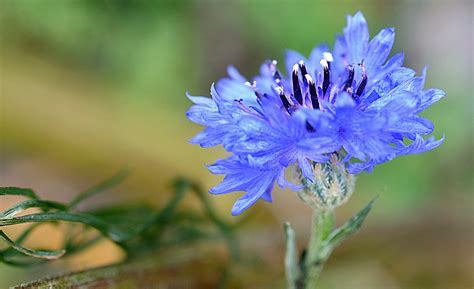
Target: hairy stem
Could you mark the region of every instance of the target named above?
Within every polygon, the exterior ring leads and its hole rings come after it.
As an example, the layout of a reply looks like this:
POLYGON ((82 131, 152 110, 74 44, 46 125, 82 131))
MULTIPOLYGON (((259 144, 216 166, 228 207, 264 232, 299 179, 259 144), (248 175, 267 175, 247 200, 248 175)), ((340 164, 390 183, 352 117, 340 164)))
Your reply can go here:
POLYGON ((334 212, 331 210, 314 210, 313 212, 311 232, 310 239, 308 244, 305 262, 305 289, 313 289, 317 288, 318 279, 324 265, 332 250, 325 248, 325 241, 334 228, 334 212))

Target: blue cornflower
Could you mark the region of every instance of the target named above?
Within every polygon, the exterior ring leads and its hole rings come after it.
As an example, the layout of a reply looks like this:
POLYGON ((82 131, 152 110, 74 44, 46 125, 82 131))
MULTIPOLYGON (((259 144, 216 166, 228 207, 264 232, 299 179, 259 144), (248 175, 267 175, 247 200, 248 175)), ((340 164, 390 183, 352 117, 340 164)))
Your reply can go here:
POLYGON ((301 184, 310 184, 314 181, 316 166, 330 161, 341 163, 350 175, 372 170, 374 166, 403 155, 425 152, 439 146, 443 140, 425 139, 421 136, 433 133, 433 124, 418 114, 445 95, 440 89, 423 90, 425 75, 415 76, 415 71, 403 66, 403 53, 397 54, 387 60, 394 41, 395 33, 393 28, 383 29, 370 41, 367 23, 361 12, 347 18, 347 25, 337 38, 332 53, 326 45, 315 46, 308 58, 294 51, 287 51, 285 59, 285 75, 278 70, 276 61, 267 61, 260 67, 260 74, 249 81, 232 66, 228 68, 228 76, 211 87, 211 98, 188 96, 194 104, 187 113, 187 117, 194 122, 207 127, 190 141, 205 147, 221 145, 233 155, 208 167, 212 173, 226 175, 221 183, 210 190, 214 195, 238 191, 246 192, 235 204, 231 214, 238 215, 261 198, 267 201, 272 201, 271 192, 275 183, 298 191, 304 186, 287 182, 284 177, 285 168, 295 164, 301 174, 301 184))

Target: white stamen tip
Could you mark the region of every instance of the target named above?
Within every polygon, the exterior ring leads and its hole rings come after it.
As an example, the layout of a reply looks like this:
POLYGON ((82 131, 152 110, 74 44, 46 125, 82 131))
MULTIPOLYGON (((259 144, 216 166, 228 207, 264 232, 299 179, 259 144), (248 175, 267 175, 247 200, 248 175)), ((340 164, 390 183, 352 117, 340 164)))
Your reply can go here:
POLYGON ((252 84, 251 83, 247 81, 248 82, 246 82, 243 84, 249 87, 252 87, 252 84))
POLYGON ((278 64, 277 60, 272 60, 271 63, 272 65, 276 66, 278 64))
POLYGON ((327 69, 329 67, 328 62, 326 59, 321 59, 320 63, 323 67, 323 68, 327 69))
POLYGON ((308 83, 313 83, 314 82, 312 78, 309 74, 306 74, 305 77, 308 83))
POLYGON ((329 52, 324 52, 323 55, 324 59, 325 59, 329 62, 333 62, 333 55, 329 52))
POLYGON ((304 61, 302 60, 301 60, 297 63, 301 66, 305 65, 304 64, 304 61))
POLYGON ((299 69, 299 65, 298 64, 294 64, 293 68, 293 72, 297 72, 299 69))
POLYGON ((278 94, 283 94, 284 92, 283 88, 280 86, 276 86, 275 89, 278 94))

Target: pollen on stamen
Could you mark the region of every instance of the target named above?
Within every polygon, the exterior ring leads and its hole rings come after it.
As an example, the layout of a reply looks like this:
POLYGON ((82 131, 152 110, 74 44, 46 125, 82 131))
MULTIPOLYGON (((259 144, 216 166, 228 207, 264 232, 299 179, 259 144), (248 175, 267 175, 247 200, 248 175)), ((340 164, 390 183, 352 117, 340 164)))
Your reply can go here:
POLYGON ((323 54, 323 58, 328 62, 333 62, 333 55, 329 52, 324 52, 323 54))
POLYGON ((299 64, 294 64, 293 67, 293 72, 295 73, 296 72, 297 73, 299 69, 299 64))
MULTIPOLYGON (((308 74, 306 67, 303 60, 300 60, 298 63, 299 67, 301 71, 302 75, 304 75, 304 76, 308 74)), ((306 86, 308 83, 306 78, 304 77, 303 76, 303 81, 306 86)))
POLYGON ((277 60, 273 60, 269 62, 269 67, 271 72, 274 73, 275 73, 276 69, 278 63, 277 60))
POLYGON ((269 63, 271 75, 273 76, 274 81, 278 84, 282 83, 281 82, 281 76, 277 68, 277 64, 278 64, 277 60, 273 60, 269 63))
POLYGON ((323 69, 328 68, 328 62, 327 60, 323 58, 323 59, 320 60, 320 63, 323 67, 323 69))
POLYGON ((279 95, 284 94, 284 90, 283 87, 279 86, 277 86, 274 88, 275 90, 279 95))

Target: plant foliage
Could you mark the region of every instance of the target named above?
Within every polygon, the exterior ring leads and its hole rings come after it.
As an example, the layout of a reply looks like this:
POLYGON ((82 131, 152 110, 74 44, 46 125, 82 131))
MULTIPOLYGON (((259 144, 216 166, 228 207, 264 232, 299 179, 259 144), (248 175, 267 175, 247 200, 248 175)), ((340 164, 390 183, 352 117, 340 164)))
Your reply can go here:
POLYGON ((151 252, 200 240, 225 240, 232 257, 237 258, 238 248, 233 232, 238 223, 231 224, 221 219, 216 213, 200 186, 190 181, 181 178, 174 181, 172 186, 173 192, 169 200, 161 208, 156 208, 143 204, 122 204, 111 206, 106 206, 91 210, 78 210, 76 206, 85 200, 116 186, 128 175, 128 170, 122 170, 112 177, 80 193, 70 203, 63 203, 42 199, 30 188, 0 187, 0 199, 5 196, 21 196, 26 199, 0 212, 0 241, 6 243, 6 248, 0 251, 0 262, 18 266, 29 266, 72 255, 86 250, 101 239, 106 238, 114 242, 124 250, 129 259, 151 252), (47 224, 66 224, 62 248, 52 250, 25 248, 23 244, 33 231, 42 225, 47 224), (183 200, 188 193, 194 193, 200 201, 203 213, 196 209, 182 208, 183 200), (13 226, 26 223, 30 224, 17 238, 13 239, 2 230, 3 227, 13 226), (25 211, 32 208, 38 209, 31 213, 25 211))

